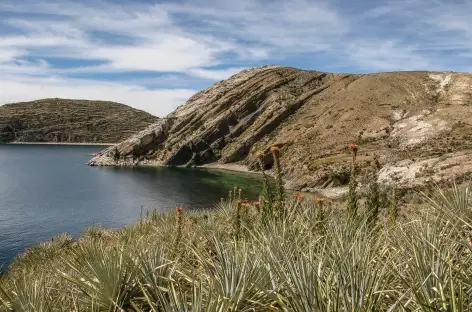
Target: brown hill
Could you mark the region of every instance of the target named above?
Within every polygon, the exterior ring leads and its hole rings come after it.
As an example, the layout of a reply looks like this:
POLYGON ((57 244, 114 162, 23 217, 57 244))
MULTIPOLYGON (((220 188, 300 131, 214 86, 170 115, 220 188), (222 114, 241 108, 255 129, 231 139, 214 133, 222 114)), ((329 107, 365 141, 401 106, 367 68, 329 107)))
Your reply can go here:
MULTIPOLYGON (((254 152, 268 151, 271 145, 277 145, 281 148, 283 172, 287 187, 305 190, 320 190, 342 187, 348 183, 349 154, 347 150, 348 142, 360 143, 360 164, 366 182, 369 178, 368 169, 376 154, 382 167, 378 179, 384 183, 394 183, 403 187, 417 187, 429 182, 463 178, 472 172, 472 74, 445 72, 399 72, 358 75, 350 74, 336 74, 282 67, 265 66, 244 71, 195 95, 175 111, 140 133, 113 147, 109 148, 90 161, 90 165, 130 165, 142 163, 175 166, 230 165, 235 163, 254 170, 254 152)), ((272 168, 271 157, 266 157, 266 168, 272 168)))
POLYGON ((157 121, 158 118, 148 113, 130 107, 126 105, 112 102, 60 99, 45 99, 29 102, 10 104, 0 106, 0 143, 17 142, 62 142, 85 143, 116 143, 157 121))

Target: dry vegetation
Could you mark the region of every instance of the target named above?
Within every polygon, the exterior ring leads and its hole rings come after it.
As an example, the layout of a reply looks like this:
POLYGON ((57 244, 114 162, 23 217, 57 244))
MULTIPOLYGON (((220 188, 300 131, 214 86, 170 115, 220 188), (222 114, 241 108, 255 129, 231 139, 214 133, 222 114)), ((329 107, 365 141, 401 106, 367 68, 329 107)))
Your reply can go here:
MULTIPOLYGON (((372 184, 364 205, 360 205, 355 190, 355 165, 357 146, 351 145, 352 156, 350 201, 344 210, 331 209, 329 203, 319 199, 313 201, 298 193, 293 196, 285 195, 279 179, 274 191, 266 182, 259 202, 244 202, 244 194, 235 189, 211 211, 189 211, 178 208, 175 212, 142 214, 136 224, 117 231, 91 228, 76 242, 65 234, 32 249, 15 260, 6 276, 1 280, 0 305, 7 311, 287 311, 313 312, 318 311, 472 311, 472 205, 470 189, 455 187, 447 191, 438 189, 434 197, 425 197, 425 204, 405 219, 398 219, 394 192, 389 192, 388 203, 382 199, 383 189, 378 185, 372 184)), ((276 147, 271 150, 276 166, 279 151, 276 147)), ((264 155, 258 154, 261 163, 264 155)))
POLYGON ((29 102, 10 104, 0 106, 0 143, 17 142, 57 142, 80 143, 113 143, 118 142, 157 121, 159 119, 146 112, 119 103, 102 101, 75 100, 54 98, 55 99, 45 99, 29 102))

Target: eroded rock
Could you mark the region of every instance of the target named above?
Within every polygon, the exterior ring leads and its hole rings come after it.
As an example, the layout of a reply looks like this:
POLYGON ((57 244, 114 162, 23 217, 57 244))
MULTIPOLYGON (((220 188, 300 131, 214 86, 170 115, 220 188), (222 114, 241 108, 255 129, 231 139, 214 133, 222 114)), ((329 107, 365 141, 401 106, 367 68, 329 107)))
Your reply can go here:
POLYGON ((147 129, 112 148, 104 151, 90 161, 90 165, 124 165, 147 164, 177 166, 195 166, 242 167, 257 171, 256 151, 264 151, 266 155, 263 160, 265 168, 271 172, 273 160, 269 150, 272 145, 278 145, 281 150, 282 175, 288 187, 300 190, 335 190, 333 194, 344 193, 348 182, 351 158, 347 146, 352 141, 360 144, 358 163, 360 182, 366 184, 371 180, 370 170, 375 155, 382 167, 378 180, 385 184, 394 183, 402 187, 413 187, 427 183, 428 179, 445 180, 472 172, 468 151, 472 148, 472 74, 458 73, 408 72, 370 74, 364 75, 334 74, 283 67, 269 66, 245 70, 198 93, 166 117, 147 129))

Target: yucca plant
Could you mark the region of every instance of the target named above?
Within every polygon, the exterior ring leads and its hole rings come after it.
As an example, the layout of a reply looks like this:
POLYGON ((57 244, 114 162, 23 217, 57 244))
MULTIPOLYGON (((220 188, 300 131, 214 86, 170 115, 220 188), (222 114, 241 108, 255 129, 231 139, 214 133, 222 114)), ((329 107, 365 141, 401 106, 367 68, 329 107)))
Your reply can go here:
POLYGON ((266 261, 274 275, 273 280, 276 284, 278 302, 284 311, 372 311, 388 309, 388 302, 384 300, 390 280, 388 267, 386 262, 382 261, 383 249, 382 240, 363 221, 352 220, 348 222, 340 222, 333 220, 327 226, 327 232, 325 236, 313 236, 303 231, 295 232, 288 228, 284 229, 277 228, 266 234, 259 234, 260 245, 264 251, 266 261))
MULTIPOLYGON (((260 311, 320 312, 433 311, 472 311, 472 212, 469 188, 439 189, 411 214, 397 221, 397 206, 389 212, 391 226, 384 227, 379 217, 375 223, 370 214, 363 216, 357 212, 358 191, 351 185, 347 215, 343 209, 326 209, 321 199, 314 201, 297 192, 293 197, 280 196, 279 190, 273 199, 267 179, 262 179, 267 183, 265 193, 257 203, 244 202, 239 188, 232 189, 230 200, 221 200, 214 210, 188 211, 183 218, 182 211, 158 213, 154 210, 147 218, 121 230, 108 230, 96 227, 89 228, 80 240, 64 236, 34 248, 14 261, 9 272, 0 278, 0 311, 157 311, 162 312, 193 311, 197 312, 260 311), (280 210, 272 210, 277 201, 281 204, 280 210)), ((367 195, 375 199, 382 189, 372 189, 367 195)), ((358 146, 351 146, 354 169, 358 146)), ((356 182, 353 171, 351 181, 356 182)), ((379 198, 380 207, 384 206, 379 198)))
POLYGON ((388 307, 383 299, 388 290, 390 278, 387 262, 383 261, 384 248, 383 239, 375 228, 364 220, 354 220, 350 219, 344 224, 337 222, 329 225, 327 236, 332 238, 332 244, 329 245, 333 267, 336 273, 335 293, 339 296, 340 303, 343 311, 364 311, 387 310, 388 307))
POLYGON ((413 222, 401 227, 396 236, 396 247, 399 251, 395 269, 397 275, 400 279, 404 290, 411 290, 411 302, 409 306, 422 311, 467 311, 471 302, 466 295, 468 291, 462 281, 458 279, 461 266, 465 260, 458 252, 458 244, 454 240, 454 229, 448 226, 443 226, 441 220, 433 224, 426 224, 419 222, 413 222))
POLYGON ((265 261, 267 262, 271 276, 272 286, 276 291, 274 298, 276 298, 278 304, 283 311, 297 311, 301 312, 316 311, 329 311, 331 303, 329 300, 329 295, 333 280, 333 275, 328 266, 328 259, 324 257, 325 253, 325 249, 323 245, 316 250, 311 245, 307 250, 301 249, 296 244, 295 237, 287 236, 283 232, 279 232, 277 236, 274 232, 270 239, 264 235, 260 235, 261 239, 261 247, 264 246, 265 261))
POLYGON ((95 304, 102 311, 119 311, 130 306, 131 300, 136 294, 136 289, 135 278, 138 272, 131 259, 130 250, 122 246, 107 246, 100 242, 92 241, 86 244, 80 245, 70 259, 63 259, 69 269, 59 271, 59 274, 65 279, 80 289, 85 295, 84 300, 90 305, 95 304))
POLYGON ((206 282, 202 285, 208 285, 206 292, 211 292, 219 298, 226 298, 228 306, 227 311, 251 311, 264 307, 270 303, 267 293, 270 288, 270 283, 269 274, 259 254, 245 242, 242 240, 238 242, 234 241, 225 243, 222 242, 216 237, 211 238, 213 254, 202 253, 196 254, 205 272, 203 276, 206 282))
POLYGON ((146 290, 146 295, 156 301, 159 299, 161 292, 168 292, 169 282, 170 282, 172 273, 175 269, 175 265, 176 261, 171 259, 170 253, 162 246, 148 240, 144 240, 140 242, 136 251, 132 256, 133 264, 137 271, 136 278, 139 283, 141 288, 146 290))
POLYGON ((73 248, 74 242, 72 236, 65 234, 61 234, 54 237, 47 241, 28 249, 26 252, 16 257, 12 263, 10 264, 8 274, 13 277, 18 273, 18 279, 22 278, 25 274, 24 270, 31 272, 35 271, 40 272, 50 267, 50 263, 56 260, 60 256, 67 254, 73 248))
POLYGON ((448 217, 448 220, 452 222, 455 220, 458 226, 465 227, 472 231, 472 192, 470 186, 460 187, 455 182, 450 189, 436 187, 433 197, 422 192, 423 197, 432 208, 448 217))
POLYGON ((472 262, 472 194, 470 191, 470 184, 465 187, 459 187, 455 182, 450 189, 444 189, 437 187, 433 196, 428 196, 423 193, 424 198, 432 209, 433 219, 435 222, 433 225, 435 230, 442 229, 449 235, 442 235, 439 240, 445 243, 445 247, 451 254, 452 260, 444 264, 448 266, 452 270, 450 275, 455 278, 453 283, 451 282, 450 289, 457 294, 461 294, 460 299, 455 296, 449 296, 450 300, 454 301, 450 304, 458 309, 463 306, 458 303, 462 303, 470 309, 472 309, 472 281, 472 269, 470 265, 472 262))
POLYGON ((214 209, 215 210, 210 213, 214 214, 216 213, 222 216, 228 220, 226 221, 230 221, 233 217, 235 209, 236 203, 230 200, 228 200, 222 199, 219 203, 215 204, 214 209))
POLYGON ((22 276, 8 285, 0 285, 0 311, 23 311, 28 312, 47 311, 51 311, 56 307, 60 306, 63 298, 48 284, 48 280, 44 275, 34 276, 25 272, 22 276))
MULTIPOLYGON (((284 201, 283 215, 283 218, 278 218, 271 221, 276 221, 288 223, 292 223, 301 215, 305 213, 306 203, 304 200, 304 196, 298 192, 291 198, 289 198, 284 201)), ((315 212, 315 209, 312 209, 311 212, 315 212)), ((314 208, 313 206, 309 208, 314 208)))
POLYGON ((176 283, 172 281, 169 285, 169 292, 159 292, 158 300, 153 300, 146 289, 143 288, 143 291, 148 308, 149 309, 144 309, 135 304, 134 305, 134 309, 138 312, 150 311, 157 312, 224 312, 228 311, 228 301, 222 298, 213 296, 212 293, 205 293, 201 284, 193 284, 189 291, 184 290, 176 283))

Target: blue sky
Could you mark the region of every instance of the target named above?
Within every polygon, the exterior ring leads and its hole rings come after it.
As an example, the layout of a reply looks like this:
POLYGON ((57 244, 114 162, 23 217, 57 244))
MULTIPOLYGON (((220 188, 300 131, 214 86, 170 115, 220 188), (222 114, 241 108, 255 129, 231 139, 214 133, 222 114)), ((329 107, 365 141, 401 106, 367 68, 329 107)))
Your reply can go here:
POLYGON ((227 1, 192 0, 168 1, 97 1, 1 0, 0 5, 0 104, 50 97, 59 97, 118 101, 162 117, 182 104, 194 93, 245 68, 267 64, 285 65, 323 71, 359 73, 404 70, 439 70, 472 71, 472 0, 397 0, 385 1, 327 0, 257 1, 249 0, 227 1))

